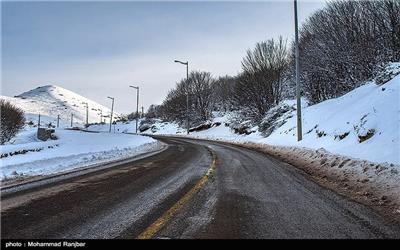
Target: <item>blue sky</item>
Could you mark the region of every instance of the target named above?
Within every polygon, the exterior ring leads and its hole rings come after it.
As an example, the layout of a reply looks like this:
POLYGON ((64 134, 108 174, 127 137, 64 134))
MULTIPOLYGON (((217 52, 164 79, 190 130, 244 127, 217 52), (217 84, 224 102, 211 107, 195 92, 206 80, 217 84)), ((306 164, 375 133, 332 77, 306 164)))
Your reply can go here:
MULTIPOLYGON (((55 84, 76 92, 103 104, 108 105, 107 95, 115 95, 117 111, 126 112, 133 110, 135 93, 127 87, 133 84, 141 86, 141 105, 146 107, 152 103, 161 103, 168 91, 180 79, 185 76, 185 69, 182 65, 174 64, 173 59, 189 60, 191 70, 207 70, 215 76, 237 74, 240 70, 240 62, 247 49, 252 48, 256 42, 280 36, 293 39, 293 3, 289 1, 237 2, 126 2, 2 2, 2 95, 12 96, 42 85, 55 84)), ((299 16, 301 22, 314 11, 325 6, 323 1, 305 1, 299 0, 299 16)))

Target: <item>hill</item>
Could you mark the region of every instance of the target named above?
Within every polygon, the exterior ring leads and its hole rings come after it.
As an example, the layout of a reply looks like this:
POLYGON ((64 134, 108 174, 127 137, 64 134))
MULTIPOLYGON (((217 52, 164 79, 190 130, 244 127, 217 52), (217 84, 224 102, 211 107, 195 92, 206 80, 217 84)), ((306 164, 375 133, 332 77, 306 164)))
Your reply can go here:
MULTIPOLYGON (((41 114, 41 125, 44 126, 51 122, 54 126, 57 122, 57 116, 60 115, 60 126, 70 126, 71 114, 73 114, 74 126, 79 126, 86 123, 86 102, 88 105, 88 119, 89 123, 99 123, 102 116, 102 121, 109 122, 110 109, 96 102, 82 96, 71 91, 55 85, 46 85, 23 93, 14 97, 0 96, 0 98, 9 101, 16 106, 22 109, 26 114, 27 122, 32 121, 35 125, 38 120, 38 114, 41 114)), ((114 117, 117 118, 121 115, 114 112, 114 117)))

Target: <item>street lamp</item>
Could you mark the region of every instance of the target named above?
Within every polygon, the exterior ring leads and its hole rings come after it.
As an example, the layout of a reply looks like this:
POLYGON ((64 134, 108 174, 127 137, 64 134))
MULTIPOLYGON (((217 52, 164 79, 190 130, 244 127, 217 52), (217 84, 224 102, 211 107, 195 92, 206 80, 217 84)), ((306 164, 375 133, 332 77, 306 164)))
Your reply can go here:
POLYGON ((108 97, 110 96, 106 97, 112 100, 111 114, 110 117, 110 124, 109 131, 111 134, 112 122, 113 114, 114 102, 114 98, 112 97, 108 97))
POLYGON ((88 123, 88 111, 89 113, 88 108, 88 103, 86 103, 88 102, 84 103, 86 107, 86 126, 87 128, 89 124, 88 123))
POLYGON ((295 68, 296 74, 295 72, 296 82, 296 89, 297 109, 297 140, 300 141, 302 140, 302 127, 301 108, 300 89, 299 68, 299 55, 298 34, 298 27, 297 6, 297 0, 294 0, 294 9, 295 29, 295 68))
MULTIPOLYGON (((189 85, 188 87, 187 85, 186 101, 186 108, 187 124, 187 134, 189 134, 189 85)), ((188 65, 188 61, 184 62, 178 60, 174 60, 175 63, 179 63, 185 65, 186 65, 186 68, 187 84, 188 86, 189 82, 189 76, 188 65)))
POLYGON ((130 85, 129 87, 133 88, 137 90, 137 102, 136 117, 136 135, 138 132, 138 117, 139 113, 138 113, 139 97, 139 87, 137 86, 138 87, 130 85))

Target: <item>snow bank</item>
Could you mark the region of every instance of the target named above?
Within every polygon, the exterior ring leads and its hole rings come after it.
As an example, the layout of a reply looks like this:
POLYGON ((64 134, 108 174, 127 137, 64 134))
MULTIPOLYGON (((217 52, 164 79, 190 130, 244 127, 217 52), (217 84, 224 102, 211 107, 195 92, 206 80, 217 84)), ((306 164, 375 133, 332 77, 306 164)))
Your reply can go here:
POLYGON ((386 163, 374 163, 364 160, 358 160, 338 155, 332 154, 321 148, 317 150, 296 147, 274 146, 262 144, 248 143, 240 144, 240 145, 266 153, 301 169, 307 173, 316 181, 320 184, 336 191, 342 194, 372 207, 391 218, 400 218, 400 174, 398 165, 386 163))
POLYGON ((59 140, 37 141, 35 134, 37 129, 30 129, 19 134, 13 144, 4 145, 0 146, 1 156, 2 154, 1 163, 2 180, 19 177, 38 175, 44 175, 67 171, 76 168, 128 158, 143 153, 159 149, 162 145, 155 140, 149 137, 125 134, 103 133, 91 133, 79 131, 65 130, 56 130, 56 135, 59 140))
POLYGON ((302 110, 303 125, 303 140, 297 143, 296 126, 296 117, 294 116, 287 120, 285 124, 276 130, 268 137, 259 141, 267 144, 280 145, 287 145, 317 149, 322 147, 331 152, 355 158, 364 159, 375 162, 386 162, 400 164, 400 145, 399 141, 400 109, 399 101, 400 75, 385 84, 379 86, 371 82, 356 89, 339 98, 328 100, 318 104, 307 107, 302 110))

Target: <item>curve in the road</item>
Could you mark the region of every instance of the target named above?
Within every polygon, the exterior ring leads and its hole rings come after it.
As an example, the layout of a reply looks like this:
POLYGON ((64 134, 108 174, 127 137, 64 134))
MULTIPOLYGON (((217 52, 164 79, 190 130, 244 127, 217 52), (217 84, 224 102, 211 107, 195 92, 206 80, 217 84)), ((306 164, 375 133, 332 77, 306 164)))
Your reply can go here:
POLYGON ((77 176, 31 189, 25 189, 2 197, 1 226, 1 235, 3 239, 22 238, 197 238, 400 238, 400 226, 387 221, 367 207, 347 199, 314 183, 305 173, 262 153, 223 143, 179 138, 161 137, 157 138, 170 146, 160 153, 147 158, 123 163, 117 166, 77 176), (204 175, 212 165, 218 166, 212 176, 205 179, 204 175), (215 156, 219 160, 215 164, 215 156))

